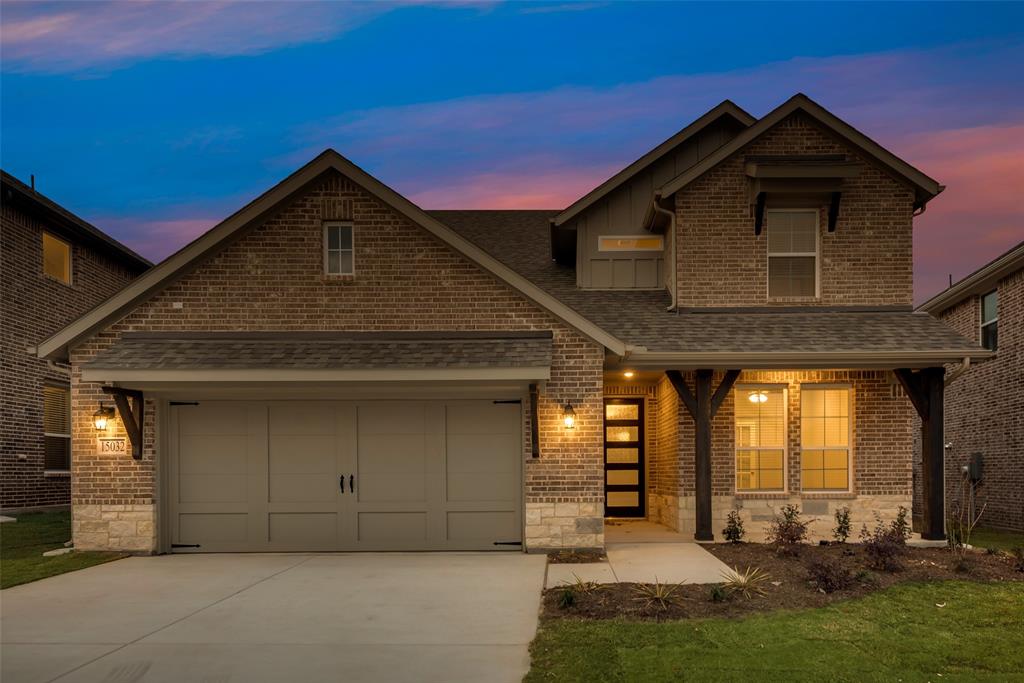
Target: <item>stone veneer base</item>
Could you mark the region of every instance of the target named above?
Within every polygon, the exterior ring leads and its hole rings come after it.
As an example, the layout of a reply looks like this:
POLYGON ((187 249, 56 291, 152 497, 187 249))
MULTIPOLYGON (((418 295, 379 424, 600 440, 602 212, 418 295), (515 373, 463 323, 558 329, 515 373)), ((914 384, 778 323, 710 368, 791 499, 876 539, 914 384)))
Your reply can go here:
POLYGON ((527 551, 538 551, 567 548, 588 549, 604 547, 604 530, 603 505, 598 503, 563 502, 565 503, 526 503, 525 512, 525 544, 527 551))
POLYGON ((72 532, 75 550, 119 551, 141 554, 152 554, 156 552, 157 542, 155 506, 150 504, 105 505, 90 504, 74 504, 72 511, 72 532))

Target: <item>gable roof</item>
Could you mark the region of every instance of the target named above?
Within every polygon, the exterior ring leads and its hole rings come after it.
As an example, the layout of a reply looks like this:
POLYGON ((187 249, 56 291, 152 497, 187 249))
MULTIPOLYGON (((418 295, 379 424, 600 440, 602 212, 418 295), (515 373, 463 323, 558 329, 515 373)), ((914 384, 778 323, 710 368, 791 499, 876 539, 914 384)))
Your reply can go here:
POLYGON ((556 226, 564 224, 629 180, 649 167, 673 149, 724 116, 729 116, 746 126, 753 125, 757 119, 729 100, 725 100, 598 186, 556 215, 552 220, 556 226))
POLYGON ((670 196, 698 178, 790 115, 798 111, 803 112, 842 138, 863 153, 881 164, 915 188, 917 206, 922 206, 941 192, 944 186, 887 150, 834 115, 802 93, 798 93, 704 159, 666 183, 654 192, 657 199, 670 196))
POLYGON ((70 236, 78 238, 81 242, 99 250, 116 259, 132 271, 140 272, 152 267, 152 263, 123 244, 65 208, 19 180, 7 172, 0 170, 0 182, 3 203, 12 203, 44 217, 46 222, 70 236))
POLYGON ((151 269, 124 289, 39 344, 35 353, 42 358, 66 358, 69 348, 127 314, 166 286, 186 273, 200 261, 230 243, 246 229, 270 215, 279 205, 314 181, 323 173, 333 169, 364 189, 477 265, 585 335, 616 353, 626 353, 625 343, 599 327, 467 239, 429 215, 417 206, 358 167, 333 149, 328 149, 232 215, 151 269))
POLYGON ((983 294, 994 289, 999 280, 1014 272, 1024 269, 1024 240, 1014 247, 945 290, 937 294, 919 306, 918 310, 936 315, 958 303, 969 296, 983 294))

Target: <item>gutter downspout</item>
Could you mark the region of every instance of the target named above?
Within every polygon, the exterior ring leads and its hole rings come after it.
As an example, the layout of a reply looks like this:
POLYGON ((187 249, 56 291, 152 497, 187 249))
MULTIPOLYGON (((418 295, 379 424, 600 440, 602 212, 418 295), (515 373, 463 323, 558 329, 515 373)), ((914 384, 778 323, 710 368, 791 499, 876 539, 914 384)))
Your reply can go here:
POLYGON ((944 386, 948 387, 949 385, 968 370, 970 369, 971 361, 969 355, 962 360, 961 364, 946 377, 944 381, 944 386))
POLYGON ((652 207, 654 212, 668 217, 670 234, 671 280, 670 297, 671 301, 670 306, 665 310, 672 311, 677 309, 677 264, 676 260, 677 248, 676 241, 677 237, 676 232, 676 216, 674 211, 670 211, 660 206, 658 193, 656 192, 652 202, 652 207))

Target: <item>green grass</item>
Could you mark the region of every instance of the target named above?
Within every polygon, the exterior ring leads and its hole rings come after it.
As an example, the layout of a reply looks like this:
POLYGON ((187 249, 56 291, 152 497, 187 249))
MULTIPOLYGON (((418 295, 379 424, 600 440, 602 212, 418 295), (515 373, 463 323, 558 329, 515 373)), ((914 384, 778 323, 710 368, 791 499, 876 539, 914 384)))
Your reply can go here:
POLYGON ((862 599, 847 601, 826 608, 768 613, 740 619, 687 620, 663 623, 612 621, 553 620, 544 623, 531 647, 533 666, 525 681, 746 681, 891 681, 940 683, 944 681, 1024 681, 1024 583, 944 582, 900 585, 862 599))
POLYGON ((26 513, 17 516, 17 521, 0 524, 0 588, 6 588, 67 572, 74 571, 124 557, 123 553, 101 552, 76 552, 54 557, 42 557, 44 551, 60 548, 71 536, 70 513, 66 511, 56 512, 26 513))
POLYGON ((1024 533, 1014 531, 998 530, 979 527, 974 529, 971 535, 970 544, 977 548, 995 548, 1007 551, 1017 547, 1024 547, 1024 533))

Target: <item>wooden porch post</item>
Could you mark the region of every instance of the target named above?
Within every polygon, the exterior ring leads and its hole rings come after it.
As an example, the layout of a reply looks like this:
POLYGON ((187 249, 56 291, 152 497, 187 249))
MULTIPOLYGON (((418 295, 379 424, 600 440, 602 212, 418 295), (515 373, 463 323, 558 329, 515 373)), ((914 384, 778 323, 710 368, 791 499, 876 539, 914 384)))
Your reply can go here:
POLYGON ((944 540, 945 511, 944 468, 944 381, 945 369, 941 367, 931 367, 915 372, 908 369, 898 369, 894 372, 921 418, 922 446, 922 487, 923 491, 922 538, 930 540, 944 540))
POLYGON ((711 388, 713 369, 698 369, 696 373, 696 396, 689 388, 679 371, 670 370, 665 373, 676 390, 683 404, 695 422, 695 477, 696 497, 695 506, 696 520, 695 541, 714 541, 712 526, 712 505, 711 428, 712 420, 739 375, 740 370, 729 370, 716 390, 712 393, 711 388))

